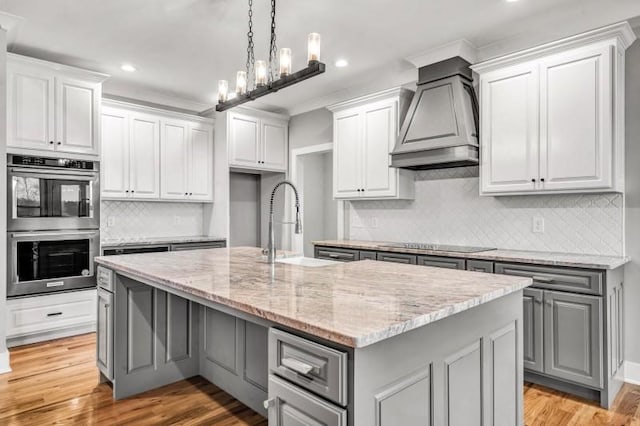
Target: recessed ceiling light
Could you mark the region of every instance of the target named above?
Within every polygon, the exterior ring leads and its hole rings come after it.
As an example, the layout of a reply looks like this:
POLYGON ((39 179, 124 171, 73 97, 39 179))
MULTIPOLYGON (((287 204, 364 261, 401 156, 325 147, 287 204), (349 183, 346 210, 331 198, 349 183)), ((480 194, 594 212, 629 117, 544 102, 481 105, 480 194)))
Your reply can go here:
POLYGON ((136 70, 136 69, 133 65, 129 64, 122 64, 121 67, 122 70, 126 72, 135 72, 136 70))
POLYGON ((340 68, 348 66, 348 61, 345 59, 338 59, 337 61, 336 59, 335 66, 339 68, 340 68))

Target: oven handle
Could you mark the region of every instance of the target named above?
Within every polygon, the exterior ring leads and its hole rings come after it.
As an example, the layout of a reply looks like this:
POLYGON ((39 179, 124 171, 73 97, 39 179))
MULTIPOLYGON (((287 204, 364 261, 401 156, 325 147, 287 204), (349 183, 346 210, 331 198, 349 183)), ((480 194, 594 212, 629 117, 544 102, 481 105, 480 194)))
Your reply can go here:
POLYGON ((26 232, 12 233, 11 236, 12 239, 17 239, 40 238, 45 237, 76 236, 98 236, 99 232, 97 231, 77 231, 67 232, 54 231, 50 232, 26 232))
POLYGON ((66 178, 75 176, 84 178, 88 177, 97 178, 99 174, 97 171, 87 171, 56 169, 51 170, 45 169, 21 168, 17 168, 13 167, 8 170, 13 174, 26 174, 30 176, 39 177, 45 177, 58 176, 66 178))

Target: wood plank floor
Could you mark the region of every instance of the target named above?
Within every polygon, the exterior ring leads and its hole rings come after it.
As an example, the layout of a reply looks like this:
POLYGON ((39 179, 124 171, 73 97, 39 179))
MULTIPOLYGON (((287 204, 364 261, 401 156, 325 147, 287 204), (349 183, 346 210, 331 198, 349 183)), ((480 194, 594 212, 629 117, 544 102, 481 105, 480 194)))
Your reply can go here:
MULTIPOLYGON (((114 402, 111 397, 111 388, 105 384, 98 384, 98 372, 95 366, 95 333, 11 349, 12 372, 0 376, 0 425, 46 425, 53 424, 76 425, 134 425, 267 425, 266 420, 215 386, 199 377, 169 385, 125 400, 114 402)), ((527 426, 542 425, 625 425, 640 426, 640 386, 625 385, 612 410, 606 411, 591 402, 535 385, 525 385, 525 420, 527 426)))

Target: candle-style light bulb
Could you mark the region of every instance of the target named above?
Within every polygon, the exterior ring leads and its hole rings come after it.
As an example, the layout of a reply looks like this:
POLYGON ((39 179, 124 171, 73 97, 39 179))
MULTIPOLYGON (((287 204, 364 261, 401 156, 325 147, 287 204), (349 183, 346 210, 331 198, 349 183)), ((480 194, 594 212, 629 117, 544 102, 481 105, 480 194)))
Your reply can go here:
POLYGON ((285 77, 291 74, 292 64, 292 56, 290 48, 281 48, 279 56, 279 71, 280 77, 285 77))
POLYGON ((247 76, 246 71, 239 71, 237 72, 236 83, 236 90, 235 90, 237 95, 242 95, 246 93, 247 87, 247 76))
POLYGON ((320 47, 321 39, 320 34, 316 33, 310 33, 308 37, 308 62, 313 62, 320 61, 320 47))
POLYGON ((221 102, 225 102, 227 101, 228 91, 228 81, 226 80, 219 80, 218 83, 218 101, 221 102))
POLYGON ((257 87, 264 86, 267 82, 267 66, 266 61, 261 60, 257 60, 255 63, 255 82, 257 87))

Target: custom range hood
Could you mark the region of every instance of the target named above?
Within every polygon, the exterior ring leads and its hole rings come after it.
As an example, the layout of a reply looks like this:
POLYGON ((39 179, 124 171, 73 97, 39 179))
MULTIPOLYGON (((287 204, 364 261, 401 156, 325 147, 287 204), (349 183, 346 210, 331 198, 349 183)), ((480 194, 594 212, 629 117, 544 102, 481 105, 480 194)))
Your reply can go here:
POLYGON ((419 170, 477 165, 479 148, 478 137, 478 106, 472 83, 472 72, 467 61, 458 56, 420 68, 417 90, 411 102, 406 115, 395 147, 392 153, 391 167, 406 168, 419 170))

